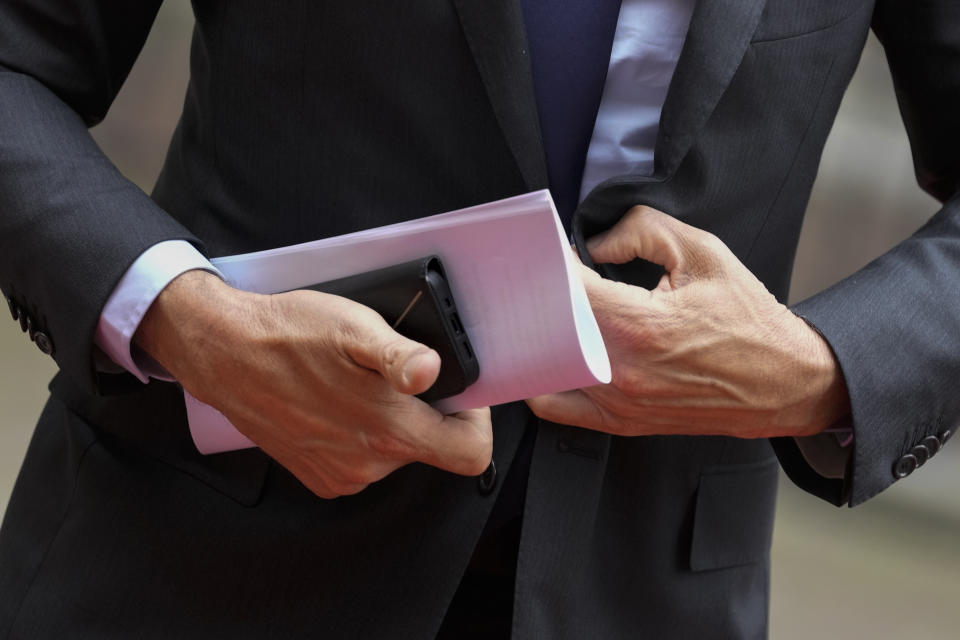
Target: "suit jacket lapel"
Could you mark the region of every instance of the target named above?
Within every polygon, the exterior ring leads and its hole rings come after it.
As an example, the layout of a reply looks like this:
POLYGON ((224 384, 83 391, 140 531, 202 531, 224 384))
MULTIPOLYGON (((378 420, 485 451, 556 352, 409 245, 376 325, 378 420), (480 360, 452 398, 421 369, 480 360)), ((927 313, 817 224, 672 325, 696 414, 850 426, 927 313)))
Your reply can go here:
POLYGON ((695 6, 687 36, 663 107, 655 153, 655 177, 661 181, 673 174, 690 148, 696 136, 705 124, 731 80, 744 55, 761 16, 765 0, 699 0, 695 6))
MULTIPOLYGON (((630 207, 639 204, 656 205, 678 195, 663 191, 664 183, 675 174, 730 83, 749 45, 750 40, 758 25, 766 0, 698 0, 693 12, 689 29, 662 111, 654 157, 655 163, 653 176, 623 176, 610 179, 594 188, 577 210, 572 221, 572 235, 583 263, 596 268, 587 251, 585 239, 614 225, 630 207)), ((634 274, 630 277, 617 275, 614 268, 606 265, 600 272, 615 279, 640 282, 656 282, 657 274, 634 274)))
POLYGON ((545 188, 548 182, 535 98, 525 29, 521 8, 517 0, 453 0, 466 38, 482 78, 495 115, 526 184, 530 190, 545 188))
MULTIPOLYGON (((662 182, 675 172, 729 84, 747 49, 761 16, 765 0, 699 0, 694 10, 686 40, 663 108, 655 153, 655 172, 653 177, 614 181, 620 184, 631 181, 634 185, 662 182)), ((496 117, 528 188, 535 189, 548 186, 522 11, 517 0, 453 0, 469 46, 474 57, 496 117)), ((602 183, 596 191, 602 191, 608 183, 602 183)))

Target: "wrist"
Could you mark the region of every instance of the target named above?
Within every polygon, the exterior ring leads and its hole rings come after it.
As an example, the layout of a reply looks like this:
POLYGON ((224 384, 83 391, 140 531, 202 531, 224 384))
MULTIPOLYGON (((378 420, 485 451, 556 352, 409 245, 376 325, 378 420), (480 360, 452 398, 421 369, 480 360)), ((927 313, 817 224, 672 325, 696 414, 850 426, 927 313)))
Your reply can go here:
POLYGON ((212 336, 222 335, 227 326, 223 319, 233 317, 231 309, 236 303, 237 290, 233 289, 217 276, 207 271, 191 270, 176 277, 163 289, 148 309, 131 341, 179 380, 182 374, 182 368, 189 360, 184 354, 198 355, 198 348, 212 336))
POLYGON ((801 340, 801 345, 798 352, 803 362, 801 367, 802 377, 798 382, 803 392, 803 398, 797 409, 795 433, 789 435, 802 436, 815 435, 836 424, 851 413, 850 402, 848 389, 839 363, 830 345, 817 329, 802 318, 794 316, 801 340))

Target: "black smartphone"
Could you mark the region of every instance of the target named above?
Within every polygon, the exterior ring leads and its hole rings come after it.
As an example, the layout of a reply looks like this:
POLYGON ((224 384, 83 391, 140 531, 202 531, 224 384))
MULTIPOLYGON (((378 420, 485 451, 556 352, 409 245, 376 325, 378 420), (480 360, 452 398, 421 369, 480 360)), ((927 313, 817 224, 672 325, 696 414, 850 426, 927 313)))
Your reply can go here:
POLYGON ((415 260, 303 288, 346 297, 375 310, 400 334, 436 350, 441 357, 441 367, 437 382, 418 397, 428 403, 461 393, 479 378, 479 362, 458 312, 452 292, 439 257, 433 255, 415 260))

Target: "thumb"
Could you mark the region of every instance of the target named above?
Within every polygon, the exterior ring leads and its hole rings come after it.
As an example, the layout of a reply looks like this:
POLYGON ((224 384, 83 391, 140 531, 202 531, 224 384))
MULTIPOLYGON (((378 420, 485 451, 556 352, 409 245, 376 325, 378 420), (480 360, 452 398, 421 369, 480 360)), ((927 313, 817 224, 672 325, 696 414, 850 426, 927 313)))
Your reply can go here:
POLYGON ((440 368, 440 358, 438 353, 422 344, 406 338, 382 322, 378 328, 368 336, 369 343, 354 354, 354 359, 359 365, 379 372, 395 390, 408 395, 419 394, 429 389, 438 377, 440 368))
POLYGON ((437 352, 420 343, 405 337, 388 325, 381 315, 369 308, 347 299, 330 295, 331 300, 343 305, 340 326, 347 329, 340 332, 340 347, 343 353, 359 366, 378 372, 395 390, 408 395, 414 395, 426 391, 435 381, 440 371, 440 357, 437 352))
POLYGON ((382 351, 381 364, 378 370, 396 391, 411 395, 415 395, 424 392, 434 384, 440 372, 441 360, 437 352, 421 344, 403 338, 405 344, 396 346, 390 345, 385 346, 382 351))

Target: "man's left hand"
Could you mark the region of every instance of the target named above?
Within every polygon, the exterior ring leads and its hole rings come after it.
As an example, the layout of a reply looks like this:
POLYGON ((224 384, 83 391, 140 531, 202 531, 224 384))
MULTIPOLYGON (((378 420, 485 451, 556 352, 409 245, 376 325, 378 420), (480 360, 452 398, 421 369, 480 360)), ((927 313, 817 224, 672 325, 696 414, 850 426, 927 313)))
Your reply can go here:
POLYGON ((583 279, 612 363, 613 376, 610 384, 529 399, 528 403, 538 416, 552 421, 622 435, 668 434, 727 435, 746 438, 813 435, 849 413, 849 400, 845 382, 830 347, 816 331, 777 300, 718 238, 646 206, 632 208, 612 229, 589 240, 588 250, 596 263, 624 263, 638 257, 660 264, 667 270, 653 291, 605 279, 583 266, 583 279))

